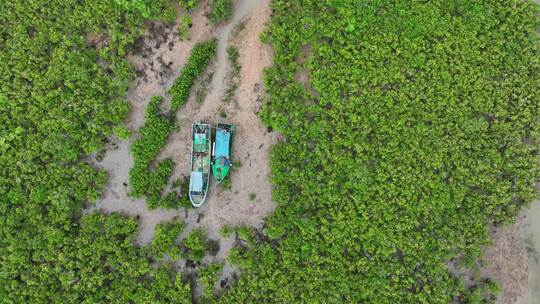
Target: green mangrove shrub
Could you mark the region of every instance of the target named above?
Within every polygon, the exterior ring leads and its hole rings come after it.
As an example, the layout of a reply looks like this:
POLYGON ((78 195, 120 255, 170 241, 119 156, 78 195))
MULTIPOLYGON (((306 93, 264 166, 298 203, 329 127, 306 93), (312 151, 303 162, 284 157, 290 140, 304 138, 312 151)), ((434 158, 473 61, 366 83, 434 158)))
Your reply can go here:
POLYGON ((196 44, 193 48, 187 63, 182 69, 179 77, 175 81, 169 92, 172 99, 172 111, 174 112, 188 100, 192 87, 197 79, 204 71, 214 56, 217 44, 216 40, 211 40, 196 44))

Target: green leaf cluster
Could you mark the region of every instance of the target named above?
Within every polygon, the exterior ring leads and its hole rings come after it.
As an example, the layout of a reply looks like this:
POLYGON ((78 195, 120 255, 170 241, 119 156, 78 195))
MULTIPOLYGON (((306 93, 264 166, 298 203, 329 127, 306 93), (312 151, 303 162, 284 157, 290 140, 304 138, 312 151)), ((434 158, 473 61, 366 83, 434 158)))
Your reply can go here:
POLYGON ((130 172, 129 176, 131 188, 131 195, 135 197, 141 197, 146 196, 148 206, 153 209, 158 207, 171 208, 178 207, 178 200, 174 191, 164 196, 162 195, 167 185, 173 170, 174 164, 171 158, 158 162, 152 172, 150 169, 158 154, 164 146, 170 133, 174 130, 175 126, 174 122, 169 118, 160 113, 159 107, 162 101, 162 97, 156 96, 151 99, 148 105, 144 126, 139 129, 138 137, 131 147, 131 152, 134 157, 134 165, 130 172))
POLYGON ((182 221, 178 220, 173 220, 175 221, 164 223, 158 223, 156 226, 154 237, 151 244, 151 247, 153 255, 159 258, 166 254, 170 259, 174 260, 178 260, 180 257, 180 246, 174 242, 184 229, 185 225, 182 221))
POLYGON ((207 236, 205 231, 201 229, 195 229, 182 241, 186 251, 186 258, 196 262, 202 261, 206 251, 206 246, 205 244, 207 240, 207 236))
POLYGON ((213 288, 219 278, 223 268, 223 264, 219 263, 213 263, 203 268, 198 270, 197 275, 197 283, 202 287, 201 302, 206 303, 211 303, 214 299, 213 288))
POLYGON ((199 0, 179 0, 179 2, 180 6, 188 10, 191 10, 196 7, 199 2, 199 0))
POLYGON ((113 131, 116 136, 117 137, 121 140, 128 140, 131 136, 131 131, 125 126, 120 126, 122 125, 114 127, 113 131))
POLYGON ((169 92, 172 99, 172 103, 171 107, 173 113, 188 100, 192 87, 197 79, 204 71, 213 58, 215 54, 217 44, 216 40, 208 40, 208 41, 196 44, 193 48, 187 63, 182 69, 178 78, 176 79, 169 92))
POLYGON ((227 20, 232 16, 233 10, 233 5, 232 0, 210 0, 210 5, 211 9, 208 15, 208 19, 214 24, 218 24, 227 20))

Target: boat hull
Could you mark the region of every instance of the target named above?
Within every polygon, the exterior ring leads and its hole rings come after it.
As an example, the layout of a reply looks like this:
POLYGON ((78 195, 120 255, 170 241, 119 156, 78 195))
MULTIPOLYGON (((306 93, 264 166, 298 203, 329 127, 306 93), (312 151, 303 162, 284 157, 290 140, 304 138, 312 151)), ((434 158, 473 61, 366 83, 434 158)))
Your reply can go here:
POLYGON ((189 197, 191 202, 194 207, 199 207, 203 205, 207 197, 209 187, 211 167, 210 163, 211 161, 211 138, 212 140, 211 127, 209 124, 192 124, 191 169, 189 191, 189 197))

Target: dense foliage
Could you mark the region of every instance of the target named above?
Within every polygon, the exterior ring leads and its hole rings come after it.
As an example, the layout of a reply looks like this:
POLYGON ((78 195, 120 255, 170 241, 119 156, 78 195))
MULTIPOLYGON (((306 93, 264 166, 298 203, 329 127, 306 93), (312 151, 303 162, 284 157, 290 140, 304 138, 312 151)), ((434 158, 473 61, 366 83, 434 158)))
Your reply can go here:
POLYGON ((131 69, 124 58, 128 48, 140 31, 140 27, 147 18, 171 18, 175 13, 164 0, 112 1, 95 0, 91 1, 20 1, 0 1, 0 143, 0 298, 2 303, 88 303, 176 301, 170 296, 189 295, 189 286, 183 285, 181 279, 175 280, 166 268, 156 269, 150 267, 146 255, 131 243, 136 227, 135 222, 115 216, 89 215, 81 216, 81 206, 98 198, 107 173, 95 171, 82 156, 99 149, 114 127, 122 124, 129 106, 122 98, 132 74, 131 69))
POLYGON ((233 9, 233 5, 232 0, 210 0, 210 5, 211 9, 208 15, 208 19, 213 23, 218 24, 227 20, 232 16, 233 9))
POLYGON ((217 44, 216 40, 211 40, 196 44, 193 48, 187 63, 182 69, 179 77, 175 81, 169 92, 172 99, 172 111, 174 112, 188 100, 192 87, 197 79, 204 71, 214 56, 217 44))
MULTIPOLYGON (((534 182, 538 179, 539 83, 538 11, 530 2, 513 0, 496 1, 440 1, 272 0, 273 19, 265 37, 275 49, 275 65, 267 71, 266 85, 270 96, 263 115, 267 123, 288 138, 272 151, 274 197, 279 206, 261 235, 244 226, 235 230, 240 245, 233 250, 230 260, 243 268, 243 278, 218 301, 229 303, 416 303, 481 302, 499 289, 489 280, 466 289, 444 264, 454 258, 470 262, 478 257, 481 245, 488 243, 486 224, 508 222, 534 195, 534 182)), ((149 18, 171 19, 174 15, 166 0, 23 1, 0 1, 0 248, 0 300, 7 303, 191 303, 191 285, 166 262, 154 263, 163 253, 177 255, 172 236, 182 229, 177 224, 159 226, 157 238, 149 247, 133 247, 136 222, 118 215, 82 214, 81 206, 97 199, 107 176, 91 167, 84 156, 101 148, 106 137, 114 133, 124 139, 130 136, 128 129, 119 127, 130 107, 122 98, 133 72, 124 58, 143 22, 149 18)), ((142 185, 136 186, 139 195, 161 192, 170 173, 172 162, 152 162, 172 124, 163 124, 157 99, 148 107, 156 124, 138 131, 148 145, 133 147, 146 166, 139 165, 142 185)), ((204 71, 215 52, 215 40, 198 45, 171 91, 174 111, 186 101, 195 79, 204 71)), ((199 263, 211 246, 203 230, 194 230, 181 244, 186 258, 199 263)), ((211 301, 211 287, 222 267, 213 263, 197 272, 205 301, 211 301)), ((173 201, 174 194, 159 201, 173 201)), ((180 0, 189 6, 195 0, 180 0)))
POLYGON ((436 1, 276 0, 272 2, 273 18, 265 37, 275 49, 274 65, 266 72, 266 86, 270 96, 263 115, 266 122, 288 139, 274 148, 271 161, 277 211, 269 219, 259 243, 240 247, 233 252, 244 271, 243 279, 221 299, 229 303, 438 303, 480 301, 497 289, 491 284, 479 284, 468 289, 446 266, 448 260, 474 261, 480 255, 480 246, 488 243, 487 224, 512 221, 519 209, 534 197, 534 183, 538 178, 539 100, 540 89, 539 78, 538 10, 530 1, 436 1))
MULTIPOLYGON (((51 269, 58 279, 64 291, 64 295, 56 298, 56 302, 68 302, 79 303, 83 301, 90 303, 116 302, 121 303, 136 301, 141 303, 178 301, 178 299, 189 298, 190 294, 189 284, 183 284, 180 276, 176 278, 171 276, 171 266, 166 264, 156 268, 151 265, 149 257, 142 250, 136 249, 133 245, 133 237, 137 228, 136 222, 131 219, 125 219, 117 215, 106 216, 97 214, 83 217, 80 229, 72 244, 61 253, 57 259, 62 263, 51 269)), ((44 294, 35 295, 46 297, 37 298, 44 302, 49 297, 44 294)))

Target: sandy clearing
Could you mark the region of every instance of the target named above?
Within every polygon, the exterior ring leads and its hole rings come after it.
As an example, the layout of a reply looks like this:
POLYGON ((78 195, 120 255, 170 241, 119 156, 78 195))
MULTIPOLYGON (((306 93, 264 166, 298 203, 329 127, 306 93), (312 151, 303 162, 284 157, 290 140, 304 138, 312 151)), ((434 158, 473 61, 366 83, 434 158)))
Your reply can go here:
MULTIPOLYGON (((231 248, 236 244, 236 239, 232 237, 224 239, 219 236, 219 230, 225 225, 235 226, 244 224, 261 229, 265 218, 276 209, 271 197, 269 155, 271 147, 277 141, 277 136, 269 132, 262 126, 257 114, 261 107, 264 94, 262 87, 263 69, 272 63, 272 51, 270 47, 260 43, 259 36, 270 16, 269 0, 240 0, 236 5, 233 20, 218 31, 218 52, 216 62, 211 69, 214 76, 208 93, 203 104, 198 104, 193 95, 188 102, 177 114, 177 119, 180 123, 180 131, 171 135, 167 147, 163 150, 158 159, 171 157, 176 164, 174 178, 188 175, 190 163, 190 126, 192 122, 203 122, 216 123, 221 120, 219 112, 224 111, 227 115, 226 121, 237 126, 232 152, 234 161, 242 164, 240 168, 236 168, 231 171, 231 189, 225 190, 211 181, 209 196, 203 207, 189 211, 188 225, 178 239, 182 239, 194 229, 201 227, 207 231, 210 238, 219 240, 220 248, 216 256, 206 256, 203 260, 203 264, 225 261, 231 248), (239 62, 241 66, 239 87, 234 102, 227 104, 222 101, 230 70, 226 57, 226 48, 231 44, 237 47, 240 53, 239 62), (233 43, 229 36, 239 22, 246 22, 246 27, 233 43), (251 193, 257 194, 255 201, 249 198, 251 193)), ((232 285, 240 270, 225 262, 222 274, 215 287, 217 292, 232 285)), ((192 269, 186 266, 185 261, 177 261, 176 268, 183 272, 192 273, 192 269)))
POLYGON ((149 22, 147 31, 136 44, 137 53, 128 55, 128 61, 132 64, 137 76, 127 93, 126 98, 131 104, 131 110, 125 124, 134 132, 132 138, 128 141, 119 141, 114 138, 110 139, 105 156, 102 161, 97 161, 94 156, 92 162, 97 168, 107 171, 109 175, 109 180, 101 199, 94 205, 89 208, 86 212, 97 210, 107 213, 116 212, 139 218, 139 232, 136 241, 141 244, 148 244, 153 238, 155 225, 160 222, 172 220, 176 216, 184 217, 185 213, 183 210, 165 210, 161 209, 149 210, 144 199, 134 199, 129 196, 129 171, 134 163, 133 157, 129 152, 129 148, 137 135, 137 131, 144 123, 144 118, 147 104, 152 96, 165 96, 167 90, 178 75, 181 67, 186 63, 190 51, 195 43, 208 39, 211 35, 211 29, 204 15, 204 7, 200 6, 193 14, 193 24, 190 41, 180 41, 177 33, 178 19, 175 24, 168 25, 157 22, 149 22))
MULTIPOLYGON (((186 235, 195 228, 204 227, 211 239, 220 239, 219 230, 224 225, 249 225, 260 228, 265 219, 275 208, 271 198, 271 187, 268 177, 270 172, 268 159, 271 146, 276 142, 276 135, 267 132, 256 114, 261 109, 264 93, 262 87, 263 68, 270 65, 272 61, 271 47, 260 44, 259 35, 270 15, 269 0, 241 0, 236 3, 234 18, 230 22, 215 29, 211 28, 204 14, 208 7, 202 4, 193 14, 193 24, 190 41, 180 41, 177 32, 179 19, 173 26, 155 22, 150 24, 146 34, 136 44, 137 51, 127 57, 137 73, 137 77, 125 98, 133 105, 126 124, 134 133, 128 142, 112 138, 107 146, 106 154, 101 162, 93 158, 92 162, 97 168, 108 171, 109 181, 100 200, 85 212, 99 210, 106 213, 117 212, 138 218, 139 224, 138 243, 144 245, 152 240, 156 224, 178 217, 185 221, 187 226, 181 237, 186 235), (226 121, 238 125, 233 146, 233 159, 242 163, 242 167, 233 169, 231 176, 232 189, 226 191, 217 185, 211 184, 209 198, 202 208, 189 210, 149 210, 144 199, 134 199, 129 196, 129 171, 135 162, 128 150, 137 135, 137 130, 143 125, 146 107, 151 97, 157 95, 165 97, 165 108, 171 103, 166 92, 179 74, 180 69, 186 62, 190 51, 195 43, 206 40, 214 36, 218 39, 217 57, 210 69, 214 75, 205 101, 199 105, 193 97, 175 114, 181 131, 172 134, 157 159, 172 158, 175 163, 175 169, 172 179, 184 176, 189 172, 190 148, 190 126, 192 122, 203 121, 213 123, 220 121, 219 111, 228 113, 226 121), (229 69, 226 54, 230 33, 238 23, 247 19, 247 27, 235 41, 240 53, 239 61, 242 67, 240 77, 241 81, 237 92, 236 103, 225 104, 221 101, 226 85, 229 69), (256 199, 252 201, 248 196, 252 193, 256 194, 256 199)), ((205 262, 222 261, 227 257, 229 249, 234 245, 234 239, 220 240, 220 250, 215 257, 206 257, 205 262)), ((177 266, 181 268, 183 264, 179 262, 177 266)))

